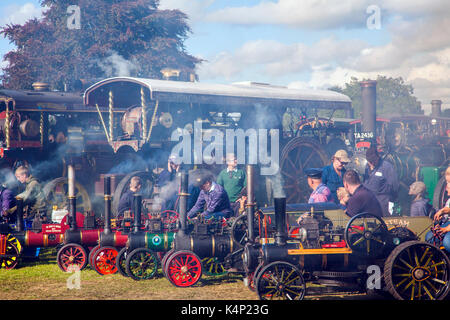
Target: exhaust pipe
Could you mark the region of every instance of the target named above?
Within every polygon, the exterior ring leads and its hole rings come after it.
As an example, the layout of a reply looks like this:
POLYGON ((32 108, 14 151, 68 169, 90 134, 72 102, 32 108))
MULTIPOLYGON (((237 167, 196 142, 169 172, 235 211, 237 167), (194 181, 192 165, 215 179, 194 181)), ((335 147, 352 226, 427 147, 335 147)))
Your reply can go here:
POLYGON ((431 116, 434 117, 440 117, 441 115, 441 109, 442 101, 440 100, 432 100, 431 103, 432 110, 431 111, 431 116))
POLYGON ((189 195, 188 190, 188 172, 184 170, 180 172, 180 182, 179 205, 179 216, 180 228, 179 233, 180 231, 180 236, 186 234, 187 228, 187 199, 189 195))
POLYGON ((280 246, 284 246, 286 243, 287 236, 286 215, 286 198, 274 198, 275 219, 276 225, 276 231, 275 240, 276 244, 280 246))
POLYGON ((69 207, 70 227, 70 231, 74 231, 77 230, 76 219, 76 207, 75 186, 75 171, 73 161, 71 159, 68 165, 68 197, 69 207))
POLYGON ((361 116, 362 124, 362 128, 363 132, 373 132, 374 135, 370 142, 376 141, 376 89, 377 82, 374 80, 368 80, 360 82, 361 91, 362 105, 361 116))
POLYGON ((19 197, 16 197, 16 215, 17 219, 16 223, 17 231, 22 232, 20 231, 24 231, 23 211, 23 199, 19 197))
POLYGON ((247 182, 247 211, 248 233, 248 241, 253 243, 255 238, 254 233, 254 212, 256 203, 254 201, 254 168, 251 164, 246 166, 247 182))
POLYGON ((142 200, 142 196, 139 194, 134 194, 134 232, 137 233, 140 231, 141 225, 141 218, 142 200))
POLYGON ((104 230, 104 234, 110 234, 111 232, 111 177, 105 175, 104 180, 104 198, 105 204, 104 213, 105 223, 104 230))

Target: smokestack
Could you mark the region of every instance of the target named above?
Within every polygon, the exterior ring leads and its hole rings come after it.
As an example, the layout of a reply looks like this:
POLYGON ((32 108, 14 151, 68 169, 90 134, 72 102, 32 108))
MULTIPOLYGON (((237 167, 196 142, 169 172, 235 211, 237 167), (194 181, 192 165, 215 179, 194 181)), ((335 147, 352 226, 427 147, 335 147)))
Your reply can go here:
POLYGON ((187 197, 189 196, 188 191, 188 173, 184 170, 180 172, 180 184, 179 205, 180 233, 184 235, 187 228, 187 197))
POLYGON ((248 233, 248 238, 249 242, 253 242, 255 237, 254 236, 254 209, 255 205, 254 200, 254 167, 251 165, 247 165, 246 169, 247 179, 247 211, 248 233))
POLYGON ((74 166, 72 158, 69 162, 68 167, 68 196, 69 208, 70 226, 70 230, 74 232, 77 228, 76 221, 76 207, 75 186, 75 171, 74 166))
POLYGON ((432 100, 431 103, 432 110, 431 111, 431 116, 434 117, 440 117, 441 115, 441 109, 442 101, 440 100, 432 100))
POLYGON ((281 246, 286 244, 287 233, 286 228, 286 198, 274 198, 275 218, 276 227, 276 231, 275 240, 276 244, 281 246))
POLYGON ((362 108, 361 112, 362 128, 362 132, 373 132, 374 136, 372 141, 375 141, 376 137, 376 86, 377 82, 374 80, 367 80, 360 83, 361 90, 362 108))
POLYGON ((16 215, 17 219, 16 226, 18 231, 20 232, 24 230, 23 213, 23 199, 19 197, 16 197, 16 215))
POLYGON ((142 196, 139 194, 134 194, 134 232, 137 233, 140 231, 141 223, 141 212, 142 202, 141 204, 142 196))
POLYGON ((104 230, 104 234, 108 234, 111 233, 111 177, 109 176, 105 176, 104 179, 104 198, 105 204, 104 213, 105 223, 104 230))

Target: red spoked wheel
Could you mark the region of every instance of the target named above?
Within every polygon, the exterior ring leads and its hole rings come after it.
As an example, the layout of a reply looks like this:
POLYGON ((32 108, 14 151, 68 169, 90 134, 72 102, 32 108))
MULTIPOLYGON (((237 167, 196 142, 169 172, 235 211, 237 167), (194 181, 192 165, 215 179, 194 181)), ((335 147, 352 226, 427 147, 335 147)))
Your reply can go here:
POLYGON ((66 244, 58 251, 57 256, 57 263, 61 270, 65 272, 72 270, 72 271, 77 270, 82 270, 86 266, 88 261, 88 257, 85 249, 81 245, 77 244, 66 244))
POLYGON ((202 274, 202 265, 201 261, 198 256, 194 253, 190 251, 179 251, 171 254, 167 259, 165 267, 165 275, 168 279, 174 286, 181 287, 187 287, 192 286, 197 283, 200 279, 202 274))
POLYGON ((95 270, 95 267, 93 263, 93 258, 95 254, 100 247, 100 245, 97 245, 93 247, 90 251, 88 256, 88 260, 89 264, 91 267, 91 268, 95 270))
POLYGON ((118 255, 118 250, 113 247, 106 246, 101 248, 97 250, 93 257, 92 261, 94 266, 94 270, 101 275, 113 274, 118 271, 116 264, 116 259, 118 255))

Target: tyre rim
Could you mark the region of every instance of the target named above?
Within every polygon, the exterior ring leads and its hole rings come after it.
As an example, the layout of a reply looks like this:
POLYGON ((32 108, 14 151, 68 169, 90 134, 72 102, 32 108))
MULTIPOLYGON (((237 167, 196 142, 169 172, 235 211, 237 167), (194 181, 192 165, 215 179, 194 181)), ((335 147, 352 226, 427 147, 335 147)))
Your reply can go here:
POLYGON ((116 260, 118 253, 117 249, 111 248, 102 248, 97 251, 94 257, 93 261, 95 269, 98 273, 103 275, 116 273, 118 271, 116 265, 116 260))
POLYGON ((166 274, 170 281, 177 286, 184 287, 192 286, 194 284, 200 279, 202 272, 202 268, 201 263, 198 258, 194 255, 189 253, 181 253, 179 254, 175 254, 170 257, 166 263, 166 274))
POLYGON ((257 291, 259 296, 262 300, 299 300, 303 299, 305 293, 306 287, 303 277, 299 270, 293 266, 287 263, 272 263, 265 267, 260 273, 256 282, 257 291))
POLYGON ((397 293, 402 299, 409 300, 434 300, 439 298, 443 293, 447 291, 449 284, 449 266, 442 252, 431 246, 423 244, 410 247, 400 253, 394 260, 391 275, 394 287, 397 293))
POLYGON ((150 279, 156 274, 158 265, 156 256, 152 252, 148 251, 139 251, 131 255, 129 262, 128 269, 130 271, 131 275, 134 279, 150 279))
POLYGON ((82 247, 78 246, 69 246, 64 249, 60 249, 62 250, 60 254, 58 262, 64 271, 67 271, 70 266, 77 266, 81 271, 81 268, 85 265, 86 261, 86 253, 82 247))

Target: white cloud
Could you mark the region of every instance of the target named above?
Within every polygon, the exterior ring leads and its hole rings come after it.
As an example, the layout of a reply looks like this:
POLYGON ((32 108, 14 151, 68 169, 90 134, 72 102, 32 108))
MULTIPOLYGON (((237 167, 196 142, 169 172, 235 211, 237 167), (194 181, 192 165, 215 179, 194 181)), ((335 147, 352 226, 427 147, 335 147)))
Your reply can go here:
POLYGON ((3 12, 0 16, 0 26, 4 26, 7 24, 23 24, 30 19, 35 18, 42 18, 42 12, 47 8, 37 7, 32 3, 26 3, 21 6, 15 4, 7 6, 3 8, 3 12))

